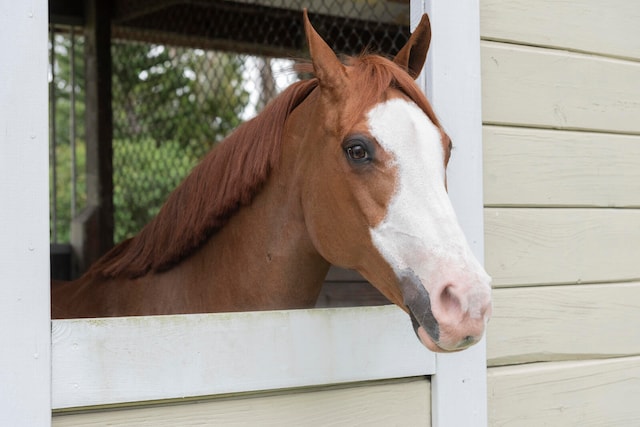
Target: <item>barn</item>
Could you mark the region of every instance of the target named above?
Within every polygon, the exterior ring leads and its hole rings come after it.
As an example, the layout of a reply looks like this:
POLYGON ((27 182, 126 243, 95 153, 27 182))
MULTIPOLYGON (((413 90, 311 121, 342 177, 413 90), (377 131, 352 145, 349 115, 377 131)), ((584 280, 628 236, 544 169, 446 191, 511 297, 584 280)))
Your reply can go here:
POLYGON ((483 0, 445 3, 411 1, 410 20, 414 25, 425 10, 432 18, 434 39, 426 74, 421 81, 455 144, 455 157, 449 173, 449 190, 461 222, 477 256, 483 260, 494 282, 494 311, 485 342, 457 355, 434 355, 415 342, 403 313, 391 306, 339 308, 252 313, 54 321, 49 320, 49 270, 47 62, 47 9, 45 3, 6 5, 0 18, 2 57, 14 59, 0 69, 2 79, 0 182, 0 291, 3 350, 0 354, 0 415, 6 425, 427 425, 442 426, 637 425, 640 413, 635 402, 640 391, 640 201, 640 26, 640 7, 631 2, 483 0))

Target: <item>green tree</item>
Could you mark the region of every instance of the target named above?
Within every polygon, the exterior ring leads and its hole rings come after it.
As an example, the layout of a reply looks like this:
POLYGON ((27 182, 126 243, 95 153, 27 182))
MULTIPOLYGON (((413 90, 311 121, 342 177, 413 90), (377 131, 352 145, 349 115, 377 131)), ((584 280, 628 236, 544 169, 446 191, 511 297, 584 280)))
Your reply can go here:
POLYGON ((119 242, 140 230, 152 217, 156 215, 167 196, 181 181, 184 176, 191 170, 195 159, 176 141, 166 141, 158 146, 153 139, 148 138, 134 141, 119 140, 118 150, 114 150, 114 164, 118 165, 118 171, 114 175, 114 202, 117 225, 114 234, 114 241, 119 242))
POLYGON ((136 233, 154 216, 169 193, 208 150, 241 123, 240 115, 249 101, 249 94, 244 88, 242 77, 242 63, 237 56, 222 53, 157 45, 147 45, 132 43, 118 43, 113 46, 114 177, 115 239, 119 241, 136 233))
MULTIPOLYGON (((171 190, 175 187, 208 150, 242 122, 242 113, 249 102, 249 95, 243 81, 243 61, 238 55, 160 45, 124 42, 117 42, 112 45, 113 68, 112 81, 113 95, 114 199, 115 241, 119 241, 136 233, 155 215, 171 190)), ((57 240, 61 242, 69 241, 71 218, 71 152, 69 138, 71 79, 71 42, 67 33, 58 33, 55 37, 55 65, 53 69, 55 90, 56 170, 56 209, 57 240)), ((76 36, 75 57, 76 123, 78 211, 85 206, 84 76, 83 39, 76 36)))
POLYGON ((54 42, 55 61, 50 70, 50 85, 54 86, 53 91, 55 98, 55 124, 53 115, 50 122, 55 125, 55 164, 56 178, 54 183, 53 176, 54 165, 50 163, 50 186, 52 190, 55 184, 56 191, 54 201, 53 196, 54 192, 50 190, 51 206, 55 205, 56 217, 56 224, 51 223, 52 241, 54 225, 56 229, 56 242, 69 242, 72 213, 71 203, 73 190, 72 181, 72 148, 70 143, 71 133, 70 129, 72 110, 72 82, 74 87, 75 105, 75 132, 76 154, 75 158, 76 170, 76 208, 78 212, 86 205, 86 189, 84 127, 84 114, 85 110, 84 93, 83 40, 80 35, 75 34, 75 43, 72 43, 70 33, 56 33, 54 42))

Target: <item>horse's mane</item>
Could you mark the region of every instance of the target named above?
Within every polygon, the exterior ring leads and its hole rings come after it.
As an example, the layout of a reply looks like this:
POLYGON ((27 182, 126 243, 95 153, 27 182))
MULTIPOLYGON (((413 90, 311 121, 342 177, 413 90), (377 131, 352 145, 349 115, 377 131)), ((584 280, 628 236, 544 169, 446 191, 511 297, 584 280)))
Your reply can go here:
POLYGON ((192 253, 227 222, 230 217, 243 206, 248 204, 261 189, 272 168, 279 158, 284 124, 291 111, 300 104, 317 85, 316 78, 295 83, 265 107, 262 113, 240 126, 214 149, 210 151, 175 190, 171 193, 159 212, 137 235, 118 244, 92 266, 88 273, 109 277, 125 276, 131 278, 141 277, 150 271, 158 272, 167 270, 192 253))
MULTIPOLYGON (((291 113, 318 85, 318 80, 313 78, 294 83, 275 99, 257 116, 239 127, 205 157, 170 195, 158 214, 137 235, 118 244, 92 266, 86 274, 107 277, 119 277, 136 278, 151 272, 160 272, 168 270, 194 252, 215 233, 242 207, 250 203, 263 186, 280 155, 284 123, 291 113)), ((359 103, 364 108, 378 102, 383 94, 390 86, 403 92, 411 99, 439 126, 437 119, 424 95, 406 71, 387 59, 374 55, 364 55, 359 57, 345 59, 346 65, 358 68, 364 80, 359 103)), ((311 65, 303 65, 298 69, 311 71, 311 65)))

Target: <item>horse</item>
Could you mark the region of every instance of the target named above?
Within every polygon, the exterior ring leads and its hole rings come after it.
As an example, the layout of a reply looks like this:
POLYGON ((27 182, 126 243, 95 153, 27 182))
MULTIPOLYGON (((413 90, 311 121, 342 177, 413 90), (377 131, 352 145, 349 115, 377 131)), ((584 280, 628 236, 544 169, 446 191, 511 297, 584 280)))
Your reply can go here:
POLYGON ((314 76, 290 85, 258 115, 238 127, 233 133, 209 152, 168 198, 158 214, 137 235, 115 246, 76 281, 55 286, 52 292, 52 318, 68 318, 176 314, 306 308, 313 307, 330 265, 356 270, 393 303, 409 313, 417 337, 429 350, 442 352, 461 351, 480 340, 491 312, 490 277, 472 254, 456 218, 446 190, 446 170, 453 144, 415 80, 423 68, 432 36, 427 14, 393 60, 372 53, 340 59, 312 27, 305 9, 303 19, 311 60, 304 67, 314 76))

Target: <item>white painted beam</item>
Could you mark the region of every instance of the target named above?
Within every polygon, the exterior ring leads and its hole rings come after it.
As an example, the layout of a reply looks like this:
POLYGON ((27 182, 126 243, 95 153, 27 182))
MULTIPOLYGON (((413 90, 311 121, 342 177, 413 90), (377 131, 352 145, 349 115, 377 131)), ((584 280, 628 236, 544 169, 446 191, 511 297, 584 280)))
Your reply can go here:
MULTIPOLYGON (((417 22, 424 11, 429 14, 432 27, 432 40, 426 66, 420 81, 437 114, 451 138, 455 147, 448 173, 448 183, 449 193, 460 222, 475 255, 482 263, 484 258, 482 143, 479 0, 443 1, 422 1, 414 0, 411 4, 412 24, 417 22)), ((484 339, 479 344, 461 353, 436 356, 436 373, 432 379, 432 423, 434 427, 453 426, 475 426, 487 426, 486 344, 484 339)))
POLYGON ((56 320, 53 324, 53 408, 58 409, 151 401, 233 393, 354 382, 358 381, 431 375, 435 367, 435 358, 416 339, 407 314, 395 306, 302 310, 92 319, 56 320))
POLYGON ((50 343, 49 276, 48 163, 47 48, 47 2, 43 0, 26 2, 3 2, 0 8, 0 55, 3 59, 0 68, 0 326, 0 426, 45 426, 51 423, 50 400, 50 343))

